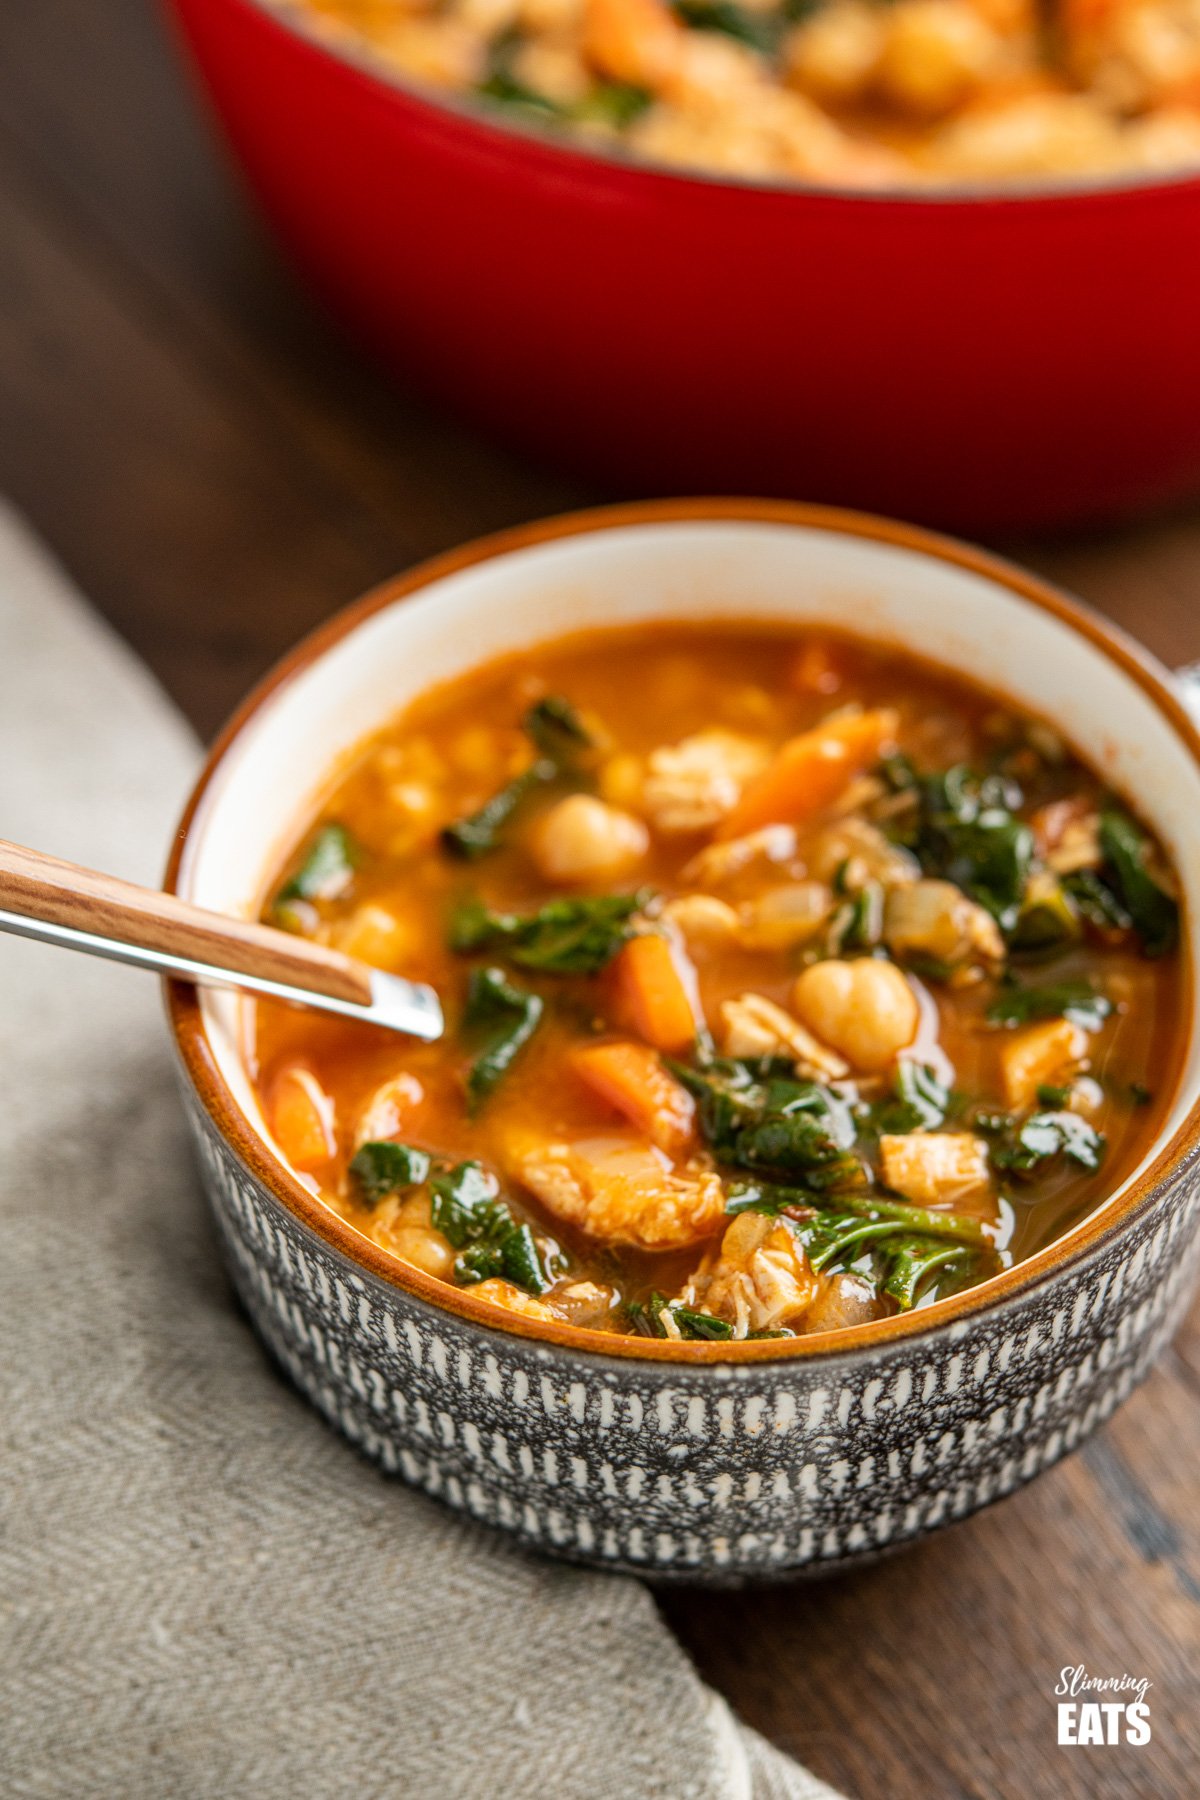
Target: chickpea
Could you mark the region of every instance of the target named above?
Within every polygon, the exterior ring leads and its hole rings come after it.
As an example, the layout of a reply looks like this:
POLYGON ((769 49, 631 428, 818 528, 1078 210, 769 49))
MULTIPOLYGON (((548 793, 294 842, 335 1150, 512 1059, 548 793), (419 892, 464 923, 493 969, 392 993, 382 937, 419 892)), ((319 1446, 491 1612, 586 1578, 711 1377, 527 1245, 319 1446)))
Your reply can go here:
POLYGON ((644 858, 649 844, 649 832, 642 821, 589 795, 575 794, 557 803, 538 822, 533 837, 532 854, 539 871, 548 881, 583 882, 612 879, 626 874, 644 858))
POLYGON ((396 1255, 409 1264, 439 1279, 450 1280, 455 1258, 453 1249, 441 1233, 418 1226, 401 1225, 390 1234, 389 1245, 396 1255))
POLYGON ((920 1015, 916 995, 902 972, 891 963, 872 957, 852 961, 828 960, 811 965, 796 980, 792 998, 793 1010, 818 1037, 844 1055, 857 1070, 869 1073, 883 1072, 916 1035, 920 1015))
POLYGON ((999 43, 995 33, 979 14, 960 0, 901 0, 891 14, 876 78, 885 97, 906 113, 921 118, 937 118, 963 103, 987 77, 996 61, 999 43))
MULTIPOLYGON (((793 32, 786 47, 788 81, 818 101, 830 104, 848 104, 860 98, 874 75, 884 41, 885 19, 879 7, 851 0, 822 9, 793 32)), ((833 687, 817 688, 822 692, 836 691, 841 679, 835 676, 833 687)))

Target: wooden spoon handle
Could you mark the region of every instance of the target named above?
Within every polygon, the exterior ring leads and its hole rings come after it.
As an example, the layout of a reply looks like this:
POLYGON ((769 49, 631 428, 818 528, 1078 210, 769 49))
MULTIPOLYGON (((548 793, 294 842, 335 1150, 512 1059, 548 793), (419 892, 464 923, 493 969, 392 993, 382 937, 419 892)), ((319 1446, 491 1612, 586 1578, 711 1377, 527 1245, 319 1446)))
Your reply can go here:
POLYGON ((233 919, 199 908, 172 895, 146 889, 0 839, 0 908, 24 918, 61 926, 121 945, 182 958, 218 971, 267 981, 369 1008, 373 991, 371 970, 343 954, 261 924, 233 919))

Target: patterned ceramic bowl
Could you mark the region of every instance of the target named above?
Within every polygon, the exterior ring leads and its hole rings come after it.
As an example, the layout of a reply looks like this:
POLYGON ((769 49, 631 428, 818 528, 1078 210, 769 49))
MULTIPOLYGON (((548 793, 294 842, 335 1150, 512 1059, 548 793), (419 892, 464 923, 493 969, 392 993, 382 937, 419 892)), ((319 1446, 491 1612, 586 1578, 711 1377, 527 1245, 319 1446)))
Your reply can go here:
MULTIPOLYGON (((1079 1443, 1139 1381, 1181 1317, 1200 1262, 1197 1149, 1200 1138, 1200 1046, 1193 1035, 1166 1124, 1141 1167, 1084 1222, 1030 1261, 950 1300, 848 1332, 745 1344, 618 1341, 572 1327, 529 1322, 398 1263, 321 1205, 286 1169, 257 1108, 241 1057, 238 1001, 174 986, 169 1003, 204 1180, 238 1290, 270 1349, 313 1403, 369 1457, 430 1493, 545 1550, 617 1568, 707 1580, 829 1570, 912 1540, 1009 1492, 1079 1443)), ((876 520, 775 504, 695 502, 636 507, 551 522, 474 545, 382 588, 311 637, 252 697, 218 743, 184 821, 170 877, 184 895, 227 912, 254 914, 281 843, 342 752, 420 690, 488 657, 587 624, 713 616, 833 621, 931 655, 1046 714, 1138 804, 1173 855, 1184 885, 1189 987, 1200 929, 1200 743, 1173 678, 1104 624, 1025 574, 959 545, 876 520)))

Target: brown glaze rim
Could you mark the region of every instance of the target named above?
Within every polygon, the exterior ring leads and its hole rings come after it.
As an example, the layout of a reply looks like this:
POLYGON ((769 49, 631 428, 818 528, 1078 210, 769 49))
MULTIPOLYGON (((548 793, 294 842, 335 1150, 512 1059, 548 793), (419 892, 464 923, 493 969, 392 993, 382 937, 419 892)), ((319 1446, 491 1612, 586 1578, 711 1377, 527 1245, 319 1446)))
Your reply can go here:
MULTIPOLYGON (((927 1335, 999 1305, 1063 1273, 1152 1207, 1165 1181, 1200 1144, 1200 1100, 1113 1208, 1111 1202, 1031 1258, 971 1289, 925 1308, 855 1327, 788 1339, 727 1343, 639 1339, 522 1317, 407 1266, 349 1225, 300 1183, 251 1126, 220 1074, 205 1031, 197 991, 186 983, 165 982, 169 1021, 184 1069, 208 1114, 241 1164, 293 1216, 345 1259, 382 1281, 473 1324, 591 1355, 689 1364, 769 1362, 849 1354, 927 1335)), ((1001 559, 954 539, 871 515, 784 501, 697 498, 633 503, 582 511, 502 531, 431 559, 370 591, 311 633, 255 687, 215 741, 177 829, 163 885, 174 893, 187 837, 213 778, 236 739, 267 703, 371 615, 466 568, 558 539, 631 527, 677 522, 740 521, 810 528, 881 542, 968 570, 1050 613, 1091 642, 1147 693, 1200 765, 1200 732, 1147 653, 1128 636, 1048 584, 1001 559)), ((1194 970, 1185 944, 1186 987, 1194 997, 1194 970)))

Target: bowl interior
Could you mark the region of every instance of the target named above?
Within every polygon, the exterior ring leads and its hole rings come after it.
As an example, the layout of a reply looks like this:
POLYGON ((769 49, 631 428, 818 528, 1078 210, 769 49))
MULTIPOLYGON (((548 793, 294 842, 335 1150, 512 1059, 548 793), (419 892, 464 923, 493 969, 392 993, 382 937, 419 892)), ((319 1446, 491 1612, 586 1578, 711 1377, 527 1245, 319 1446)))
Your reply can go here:
MULTIPOLYGON (((254 916, 284 844, 326 787, 341 757, 421 691, 498 655, 584 628, 658 620, 752 620, 825 623, 908 648, 997 690, 1053 722, 1151 823, 1171 853, 1183 882, 1189 966, 1196 968, 1200 939, 1200 766, 1181 728, 1156 696, 1152 664, 1109 648, 1085 617, 1081 627, 1016 572, 924 536, 849 518, 807 522, 767 517, 669 517, 649 509, 640 522, 569 524, 446 572, 367 611, 320 654, 300 659, 235 733, 206 786, 183 849, 178 891, 202 905, 238 916, 254 916)), ((218 1071, 249 1124, 277 1156, 243 1064, 241 1003, 228 994, 204 994, 201 1014, 218 1071)), ((1200 1047, 1192 1015, 1183 1075, 1156 1147, 1179 1127, 1200 1096, 1200 1047)), ((1101 1204, 1108 1207, 1137 1179, 1138 1169, 1101 1204)))

